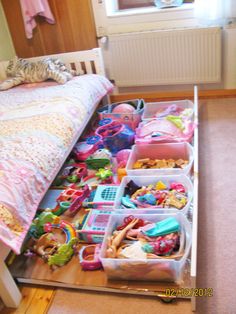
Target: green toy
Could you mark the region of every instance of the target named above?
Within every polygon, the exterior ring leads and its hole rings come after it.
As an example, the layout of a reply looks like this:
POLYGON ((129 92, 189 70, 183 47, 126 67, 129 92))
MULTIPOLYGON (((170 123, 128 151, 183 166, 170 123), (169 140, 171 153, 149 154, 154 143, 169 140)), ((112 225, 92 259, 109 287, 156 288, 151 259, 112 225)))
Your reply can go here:
POLYGON ((178 116, 169 115, 166 117, 166 121, 167 120, 171 122, 178 128, 181 130, 184 130, 185 127, 184 126, 182 118, 178 116))
POLYGON ((54 255, 48 257, 48 265, 51 266, 62 266, 66 264, 72 257, 74 253, 73 247, 78 241, 78 239, 76 238, 72 238, 69 242, 64 244, 60 245, 57 251, 54 255))
POLYGON ((112 171, 109 169, 99 168, 98 173, 97 171, 95 175, 100 179, 103 181, 109 178, 113 175, 112 171))
POLYGON ((52 213, 51 211, 47 210, 46 210, 39 215, 39 216, 34 219, 32 223, 29 231, 30 235, 34 238, 38 238, 45 233, 44 229, 44 225, 49 222, 52 223, 57 216, 52 213))

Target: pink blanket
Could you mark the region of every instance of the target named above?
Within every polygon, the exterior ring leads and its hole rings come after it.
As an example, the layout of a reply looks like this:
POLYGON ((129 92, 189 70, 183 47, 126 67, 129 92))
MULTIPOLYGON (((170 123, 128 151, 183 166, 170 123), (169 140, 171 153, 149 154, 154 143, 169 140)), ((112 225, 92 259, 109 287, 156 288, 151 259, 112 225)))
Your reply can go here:
POLYGON ((75 143, 77 138, 85 124, 84 122, 101 98, 112 89, 112 84, 104 77, 97 75, 85 75, 77 77, 63 85, 52 83, 46 87, 45 83, 39 84, 24 85, 0 93, 0 214, 0 239, 18 254, 24 239, 40 202, 62 164, 75 143))

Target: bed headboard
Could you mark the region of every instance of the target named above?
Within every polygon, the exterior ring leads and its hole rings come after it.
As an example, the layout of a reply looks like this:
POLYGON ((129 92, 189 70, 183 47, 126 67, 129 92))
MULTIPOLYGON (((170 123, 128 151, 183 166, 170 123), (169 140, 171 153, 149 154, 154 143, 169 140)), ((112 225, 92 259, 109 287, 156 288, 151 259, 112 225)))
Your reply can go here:
MULTIPOLYGON (((46 57, 54 57, 58 58, 65 63, 67 67, 71 68, 75 70, 77 74, 92 74, 92 73, 101 75, 105 75, 105 72, 103 58, 101 48, 93 48, 95 49, 80 51, 66 53, 62 53, 50 55, 28 58, 28 60, 34 61, 39 60, 46 57)), ((6 78, 5 70, 8 64, 8 61, 0 61, 0 81, 6 78)))

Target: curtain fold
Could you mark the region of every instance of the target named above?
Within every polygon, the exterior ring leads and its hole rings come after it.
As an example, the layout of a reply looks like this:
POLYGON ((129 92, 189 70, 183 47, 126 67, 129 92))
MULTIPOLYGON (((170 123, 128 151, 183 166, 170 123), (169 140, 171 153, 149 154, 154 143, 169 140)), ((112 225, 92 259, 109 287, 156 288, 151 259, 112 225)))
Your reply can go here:
POLYGON ((236 19, 236 0, 195 0, 195 17, 201 21, 206 23, 209 24, 216 24, 224 25, 236 19))

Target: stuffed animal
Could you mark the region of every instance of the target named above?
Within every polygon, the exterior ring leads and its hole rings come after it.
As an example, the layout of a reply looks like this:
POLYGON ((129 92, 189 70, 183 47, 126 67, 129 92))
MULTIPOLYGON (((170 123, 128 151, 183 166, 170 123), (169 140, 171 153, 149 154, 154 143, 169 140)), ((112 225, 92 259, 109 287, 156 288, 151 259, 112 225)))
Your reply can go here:
POLYGON ((23 83, 32 83, 45 81, 49 79, 54 80, 60 84, 64 84, 74 76, 76 75, 75 70, 68 70, 64 64, 59 59, 49 58, 44 58, 41 60, 33 62, 26 59, 18 58, 16 57, 10 61, 6 70, 7 79, 0 84, 0 91, 6 90, 23 83))

